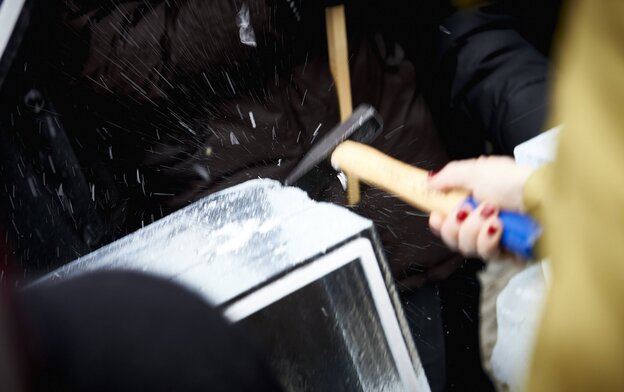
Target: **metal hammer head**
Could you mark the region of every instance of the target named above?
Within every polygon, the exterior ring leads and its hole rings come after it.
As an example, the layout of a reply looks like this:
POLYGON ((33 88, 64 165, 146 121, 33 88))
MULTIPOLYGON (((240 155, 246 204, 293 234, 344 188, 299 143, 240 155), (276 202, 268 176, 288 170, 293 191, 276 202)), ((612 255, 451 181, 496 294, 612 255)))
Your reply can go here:
POLYGON ((311 148, 289 175, 284 182, 287 185, 297 186, 307 191, 311 196, 328 182, 333 171, 328 163, 328 159, 339 144, 348 139, 366 144, 371 144, 382 131, 383 125, 381 118, 374 108, 370 105, 362 104, 356 108, 351 116, 331 130, 311 148))

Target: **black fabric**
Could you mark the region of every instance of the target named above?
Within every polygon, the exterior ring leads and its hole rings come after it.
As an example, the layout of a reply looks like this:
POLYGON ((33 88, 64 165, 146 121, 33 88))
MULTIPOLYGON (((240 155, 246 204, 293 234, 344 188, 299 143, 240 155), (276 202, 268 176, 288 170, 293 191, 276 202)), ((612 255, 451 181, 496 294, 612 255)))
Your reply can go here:
MULTIPOLYGON (((81 145, 80 154, 76 153, 78 141, 67 131, 66 124, 75 124, 55 104, 60 94, 50 77, 49 66, 45 60, 54 57, 59 38, 55 33, 54 7, 48 2, 38 2, 36 7, 29 7, 30 26, 20 36, 22 42, 7 78, 0 91, 0 220, 7 229, 7 236, 17 254, 15 258, 23 274, 19 278, 33 278, 93 250, 112 239, 123 223, 120 214, 122 203, 113 180, 108 171, 99 164, 96 153, 98 146, 93 144, 81 145)), ((63 101, 60 106, 64 108, 67 103, 63 101)))
POLYGON ((401 299, 406 318, 432 392, 439 392, 444 391, 447 384, 446 369, 445 340, 438 285, 430 284, 416 290, 411 290, 404 293, 401 299))
POLYGON ((518 32, 518 19, 499 6, 495 5, 458 12, 441 22, 438 34, 437 56, 439 66, 437 94, 442 110, 438 119, 444 124, 440 127, 446 132, 445 140, 454 157, 465 157, 477 155, 483 151, 486 140, 491 142, 496 153, 512 154, 515 146, 535 136, 544 130, 548 107, 549 62, 545 56, 518 32))
POLYGON ((552 53, 552 49, 555 42, 555 35, 559 22, 561 10, 564 0, 526 0, 522 1, 512 0, 498 0, 494 1, 490 1, 489 7, 497 12, 507 14, 513 16, 517 30, 524 38, 543 54, 549 58, 552 53))
POLYGON ((279 387, 267 365, 248 340, 200 298, 176 285, 154 278, 133 273, 110 272, 88 275, 53 285, 28 289, 22 294, 25 311, 35 333, 31 339, 39 345, 39 366, 31 376, 33 391, 65 390, 71 391, 280 391, 279 387))
POLYGON ((447 383, 444 391, 453 392, 494 392, 495 388, 483 369, 482 362, 480 339, 480 285, 476 273, 484 268, 484 264, 481 260, 470 259, 445 280, 438 284, 442 313, 442 318, 445 341, 447 383))
MULTIPOLYGON (((2 269, 3 279, 0 279, 0 391, 13 392, 24 392, 28 384, 27 369, 29 369, 30 348, 28 344, 27 327, 19 322, 20 319, 17 307, 15 306, 14 293, 5 285, 6 267, 2 269)), ((0 243, 0 258, 4 258, 3 256, 5 251, 0 243)))

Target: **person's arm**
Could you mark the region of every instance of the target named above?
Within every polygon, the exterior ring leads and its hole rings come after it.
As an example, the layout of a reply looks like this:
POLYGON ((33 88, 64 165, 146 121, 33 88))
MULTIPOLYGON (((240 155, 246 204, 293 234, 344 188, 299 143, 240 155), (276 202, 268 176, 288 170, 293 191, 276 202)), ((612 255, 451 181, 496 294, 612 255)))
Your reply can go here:
POLYGON ((550 72, 548 60, 517 31, 515 19, 497 5, 459 11, 444 20, 439 27, 437 47, 438 91, 438 104, 449 108, 451 112, 464 116, 476 124, 494 144, 497 151, 511 155, 515 146, 535 136, 544 130, 544 124, 548 110, 548 91, 547 80, 550 72))
POLYGON ((554 92, 555 114, 565 122, 544 208, 549 238, 547 243, 552 261, 553 279, 534 353, 527 391, 624 391, 624 315, 624 240, 624 182, 621 177, 624 166, 624 112, 621 107, 624 99, 624 2, 581 0, 569 3, 570 18, 567 22, 565 38, 558 61, 558 82, 554 92))

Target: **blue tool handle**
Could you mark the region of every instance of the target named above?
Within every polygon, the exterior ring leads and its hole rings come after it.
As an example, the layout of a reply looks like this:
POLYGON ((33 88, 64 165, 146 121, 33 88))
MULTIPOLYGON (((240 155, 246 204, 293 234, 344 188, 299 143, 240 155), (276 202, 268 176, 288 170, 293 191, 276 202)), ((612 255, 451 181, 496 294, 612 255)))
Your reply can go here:
MULTIPOLYGON (((529 216, 524 214, 504 210, 499 212, 499 218, 502 222, 503 228, 501 239, 501 246, 505 249, 520 256, 525 259, 532 259, 534 255, 534 247, 537 240, 540 236, 542 232, 541 226, 533 219, 529 216)), ((466 199, 466 203, 473 208, 477 208, 478 203, 474 198, 470 197, 466 199)))

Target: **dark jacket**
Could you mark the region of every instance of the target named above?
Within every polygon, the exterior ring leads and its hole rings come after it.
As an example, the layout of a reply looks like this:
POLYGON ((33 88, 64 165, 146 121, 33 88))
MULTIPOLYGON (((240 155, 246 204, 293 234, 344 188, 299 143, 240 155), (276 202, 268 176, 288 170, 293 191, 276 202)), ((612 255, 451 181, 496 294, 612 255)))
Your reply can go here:
POLYGON ((437 33, 435 78, 436 82, 432 93, 437 124, 444 134, 444 140, 453 158, 467 158, 483 153, 485 142, 490 143, 487 152, 511 155, 515 147, 544 130, 548 113, 550 66, 547 56, 556 22, 560 0, 551 0, 535 5, 530 11, 525 4, 533 1, 519 2, 503 0, 482 7, 455 12, 441 22, 437 33))

